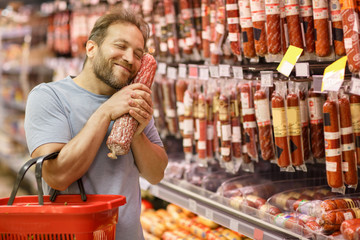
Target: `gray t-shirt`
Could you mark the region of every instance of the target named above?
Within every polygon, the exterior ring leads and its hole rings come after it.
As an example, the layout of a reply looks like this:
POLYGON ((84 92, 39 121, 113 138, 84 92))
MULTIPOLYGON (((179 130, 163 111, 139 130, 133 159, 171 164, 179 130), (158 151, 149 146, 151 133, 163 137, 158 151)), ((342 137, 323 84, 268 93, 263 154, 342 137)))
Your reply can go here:
MULTIPOLYGON (((29 151, 31 153, 38 147, 47 143, 67 143, 81 130, 89 118, 101 104, 105 102, 111 96, 100 95, 94 94, 82 88, 75 84, 72 78, 69 76, 64 79, 56 82, 44 83, 37 86, 30 92, 27 102, 25 118, 25 124, 26 138, 29 151)), ((141 225, 139 220, 141 208, 141 193, 139 185, 139 172, 135 164, 132 152, 122 156, 118 156, 118 159, 114 160, 107 157, 108 149, 106 145, 106 140, 111 130, 113 122, 109 126, 107 134, 93 162, 88 171, 82 178, 85 190, 87 194, 107 194, 122 195, 126 196, 127 202, 125 206, 119 207, 119 215, 116 234, 117 239, 127 240, 132 240, 143 239, 141 225)), ((149 140, 154 143, 163 146, 162 142, 152 119, 144 131, 149 140)), ((75 181, 64 193, 80 193, 77 184, 75 181)), ((48 193, 49 187, 47 186, 45 193, 48 193)))

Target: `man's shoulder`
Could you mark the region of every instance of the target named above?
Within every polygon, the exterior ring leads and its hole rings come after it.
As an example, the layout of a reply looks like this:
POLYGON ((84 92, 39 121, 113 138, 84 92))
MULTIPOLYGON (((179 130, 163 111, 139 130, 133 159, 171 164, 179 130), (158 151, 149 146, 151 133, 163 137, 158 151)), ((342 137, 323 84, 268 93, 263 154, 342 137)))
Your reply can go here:
POLYGON ((71 85, 72 83, 73 82, 71 77, 69 76, 66 77, 60 80, 52 82, 42 83, 33 88, 32 91, 43 91, 54 90, 64 88, 68 89, 71 85))

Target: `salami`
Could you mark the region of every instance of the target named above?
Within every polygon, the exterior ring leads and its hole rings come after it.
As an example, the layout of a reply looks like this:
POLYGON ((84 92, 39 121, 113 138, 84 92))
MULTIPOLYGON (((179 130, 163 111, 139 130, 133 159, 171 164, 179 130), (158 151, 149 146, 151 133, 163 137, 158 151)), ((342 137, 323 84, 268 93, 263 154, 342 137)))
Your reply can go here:
POLYGON ((315 46, 314 25, 313 12, 312 5, 312 1, 310 0, 303 0, 305 1, 300 1, 300 15, 302 19, 304 28, 305 40, 306 51, 309 53, 313 53, 315 50, 315 46))
POLYGON ((253 25, 255 49, 257 55, 260 56, 265 56, 266 53, 267 55, 267 47, 266 30, 266 26, 265 21, 266 23, 265 8, 265 0, 250 0, 250 4, 252 20, 253 25))
POLYGON ((221 52, 221 47, 223 43, 225 34, 226 18, 226 11, 225 4, 223 0, 216 0, 216 11, 217 15, 216 32, 215 43, 212 52, 215 56, 212 56, 212 64, 218 64, 219 58, 219 56, 221 52))
POLYGON ((180 132, 183 137, 183 130, 184 112, 184 94, 186 90, 188 85, 187 85, 186 81, 182 79, 178 79, 176 82, 176 99, 177 113, 179 125, 180 132))
POLYGON ((167 29, 167 42, 169 53, 173 56, 174 56, 179 53, 177 34, 176 27, 176 17, 174 5, 173 0, 164 0, 165 17, 166 21, 167 29))
POLYGON ((300 166, 304 164, 303 151, 302 143, 301 126, 300 108, 299 97, 294 93, 289 93, 287 96, 287 113, 288 125, 288 129, 290 140, 290 149, 292 164, 295 166, 300 166))
POLYGON ((350 98, 350 102, 351 114, 353 130, 354 131, 355 143, 356 152, 357 166, 360 166, 360 96, 356 95, 351 95, 350 98))
POLYGON ((206 100, 205 95, 201 93, 198 97, 198 127, 199 137, 197 145, 197 149, 198 157, 201 160, 206 160, 207 154, 206 148, 207 144, 207 126, 206 109, 207 111, 206 100))
POLYGON ((219 53, 218 53, 216 44, 217 40, 216 41, 217 37, 218 34, 216 30, 217 22, 217 10, 216 12, 217 7, 216 0, 211 0, 210 5, 210 52, 211 64, 215 65, 219 64, 220 59, 219 58, 219 53))
POLYGON ((213 103, 212 96, 208 96, 206 97, 207 105, 207 142, 206 147, 207 153, 207 157, 211 159, 212 157, 213 159, 214 149, 214 134, 216 133, 214 130, 214 126, 213 107, 213 103))
POLYGON ((270 111, 269 107, 270 105, 269 100, 266 95, 264 90, 260 90, 256 91, 254 97, 254 103, 255 107, 256 119, 258 127, 261 155, 264 160, 270 160, 275 157, 274 150, 273 140, 272 133, 271 124, 270 111))
POLYGON ((189 89, 187 89, 184 94, 184 110, 183 131, 183 149, 186 156, 190 157, 192 154, 193 141, 194 129, 193 108, 193 95, 189 89))
POLYGON ((341 10, 339 0, 330 0, 331 19, 332 23, 332 29, 333 33, 334 45, 336 55, 341 56, 345 55, 346 53, 343 38, 343 28, 341 14, 341 10))
POLYGON ((219 117, 221 129, 221 156, 223 161, 227 162, 231 161, 232 157, 231 150, 231 124, 230 120, 229 103, 229 98, 222 94, 219 98, 219 117))
POLYGON ((350 72, 360 72, 360 55, 359 36, 358 29, 359 23, 358 14, 356 11, 356 4, 352 1, 342 0, 340 1, 342 21, 343 25, 344 43, 345 48, 347 57, 348 65, 350 72))
POLYGON ((324 99, 322 95, 318 93, 313 92, 313 91, 314 90, 310 89, 308 97, 308 101, 310 121, 310 132, 311 148, 312 154, 315 158, 320 159, 325 157, 324 133, 323 122, 323 109, 324 99))
POLYGON ((238 4, 237 0, 226 0, 227 21, 227 24, 229 33, 228 38, 230 42, 230 46, 233 53, 233 54, 238 56, 241 55, 240 47, 241 43, 240 38, 240 22, 238 4))
POLYGON ((238 1, 240 13, 240 22, 242 34, 243 48, 242 47, 245 58, 252 58, 256 56, 254 40, 254 34, 253 25, 251 17, 250 0, 240 0, 238 1))
POLYGON ((281 35, 281 43, 282 53, 283 55, 286 53, 289 42, 287 36, 288 36, 287 32, 288 32, 286 23, 286 19, 285 6, 284 1, 280 1, 280 17, 281 35))
POLYGON ((340 133, 338 117, 338 112, 337 105, 336 101, 331 99, 329 95, 329 97, 323 105, 324 123, 324 132, 325 146, 326 164, 326 168, 328 185, 333 188, 339 188, 343 186, 342 161, 341 156, 340 133))
POLYGON ((345 240, 352 240, 359 239, 360 237, 360 219, 358 218, 354 218, 356 219, 351 219, 343 221, 340 227, 340 230, 345 240))
POLYGON ((277 163, 279 167, 283 168, 287 167, 291 165, 290 158, 290 150, 288 141, 287 130, 287 126, 285 106, 285 101, 283 97, 276 92, 272 98, 272 108, 274 133, 276 150, 277 158, 277 163))
POLYGON ((205 58, 209 58, 210 56, 210 43, 211 39, 210 26, 210 0, 202 0, 201 3, 202 26, 202 43, 203 57, 205 58))
POLYGON ((313 0, 314 23, 315 32, 316 36, 315 45, 315 51, 316 55, 320 57, 325 57, 331 54, 330 46, 330 40, 329 42, 330 36, 329 30, 328 15, 328 0, 313 0))
POLYGON ((271 54, 279 54, 281 51, 281 34, 280 13, 280 0, 265 0, 265 10, 266 18, 267 38, 267 42, 268 52, 271 54))
POLYGON ((303 40, 302 36, 299 13, 299 1, 297 0, 286 0, 284 6, 285 4, 285 10, 287 26, 289 39, 289 44, 299 48, 304 48, 303 40))
MULTIPOLYGON (((128 153, 130 149, 130 145, 134 134, 135 134, 138 124, 136 120, 128 114, 126 114, 115 120, 111 132, 106 142, 107 146, 111 152, 107 156, 115 160, 117 155, 124 155, 128 153)), ((153 82, 157 66, 156 61, 150 54, 145 54, 141 60, 141 65, 137 74, 133 81, 135 83, 140 83, 144 84, 150 88, 153 82)))
POLYGON ((181 0, 179 1, 181 17, 183 22, 183 27, 182 31, 178 31, 184 35, 184 44, 183 42, 184 48, 184 53, 189 54, 191 54, 195 44, 194 37, 192 34, 193 27, 192 18, 193 17, 191 5, 190 0, 181 0))
POLYGON ((241 102, 242 108, 243 124, 245 132, 245 140, 247 148, 247 152, 249 156, 255 159, 257 158, 256 137, 256 122, 254 105, 251 94, 251 85, 247 83, 246 83, 241 86, 241 102))
POLYGON ((202 24, 201 19, 202 21, 201 10, 201 0, 192 0, 193 11, 193 15, 195 24, 196 36, 196 44, 200 52, 202 49, 202 24))
POLYGON ((353 131, 351 115, 350 104, 349 99, 344 95, 346 94, 341 94, 339 98, 340 125, 341 129, 341 142, 342 156, 343 160, 342 167, 344 174, 344 182, 348 185, 357 187, 358 178, 357 173, 357 166, 355 154, 355 147, 353 135, 353 131))
POLYGON ((303 145, 304 159, 305 161, 309 159, 310 155, 310 151, 309 132, 309 126, 308 109, 306 100, 307 100, 305 92, 302 90, 300 90, 299 93, 300 107, 301 119, 302 137, 303 145))
POLYGON ((239 102, 235 91, 232 91, 231 96, 230 105, 231 103, 230 110, 231 117, 232 139, 232 147, 233 155, 235 159, 240 159, 242 155, 241 134, 241 126, 239 117, 239 102))
POLYGON ((358 208, 354 208, 352 209, 344 209, 332 210, 324 213, 321 218, 320 223, 324 230, 330 233, 337 231, 339 231, 342 223, 346 220, 355 219, 355 218, 359 218, 360 209, 358 208))

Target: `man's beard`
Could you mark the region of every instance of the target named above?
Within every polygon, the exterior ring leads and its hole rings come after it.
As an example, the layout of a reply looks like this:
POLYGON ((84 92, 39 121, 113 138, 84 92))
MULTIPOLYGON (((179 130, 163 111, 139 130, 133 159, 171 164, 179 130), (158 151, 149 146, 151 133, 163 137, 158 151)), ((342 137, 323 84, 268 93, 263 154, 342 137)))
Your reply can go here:
POLYGON ((107 61, 103 56, 101 51, 99 51, 99 55, 95 58, 95 60, 93 64, 93 71, 96 76, 96 77, 109 86, 117 90, 119 90, 126 86, 131 82, 131 78, 127 79, 126 83, 120 79, 113 74, 113 68, 112 70, 113 65, 111 61, 107 61))

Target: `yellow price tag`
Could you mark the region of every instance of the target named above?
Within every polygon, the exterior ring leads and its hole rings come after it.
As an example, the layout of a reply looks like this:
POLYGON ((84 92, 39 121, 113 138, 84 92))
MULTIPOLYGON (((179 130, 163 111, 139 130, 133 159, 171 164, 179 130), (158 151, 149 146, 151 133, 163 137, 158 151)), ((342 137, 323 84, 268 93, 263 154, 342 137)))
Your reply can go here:
POLYGON ((344 80, 345 70, 347 58, 347 56, 344 56, 325 68, 323 78, 321 91, 338 91, 340 88, 344 80))
POLYGON ((289 77, 290 74, 295 65, 302 53, 303 49, 290 45, 282 60, 278 66, 277 69, 277 71, 288 77, 289 77))

